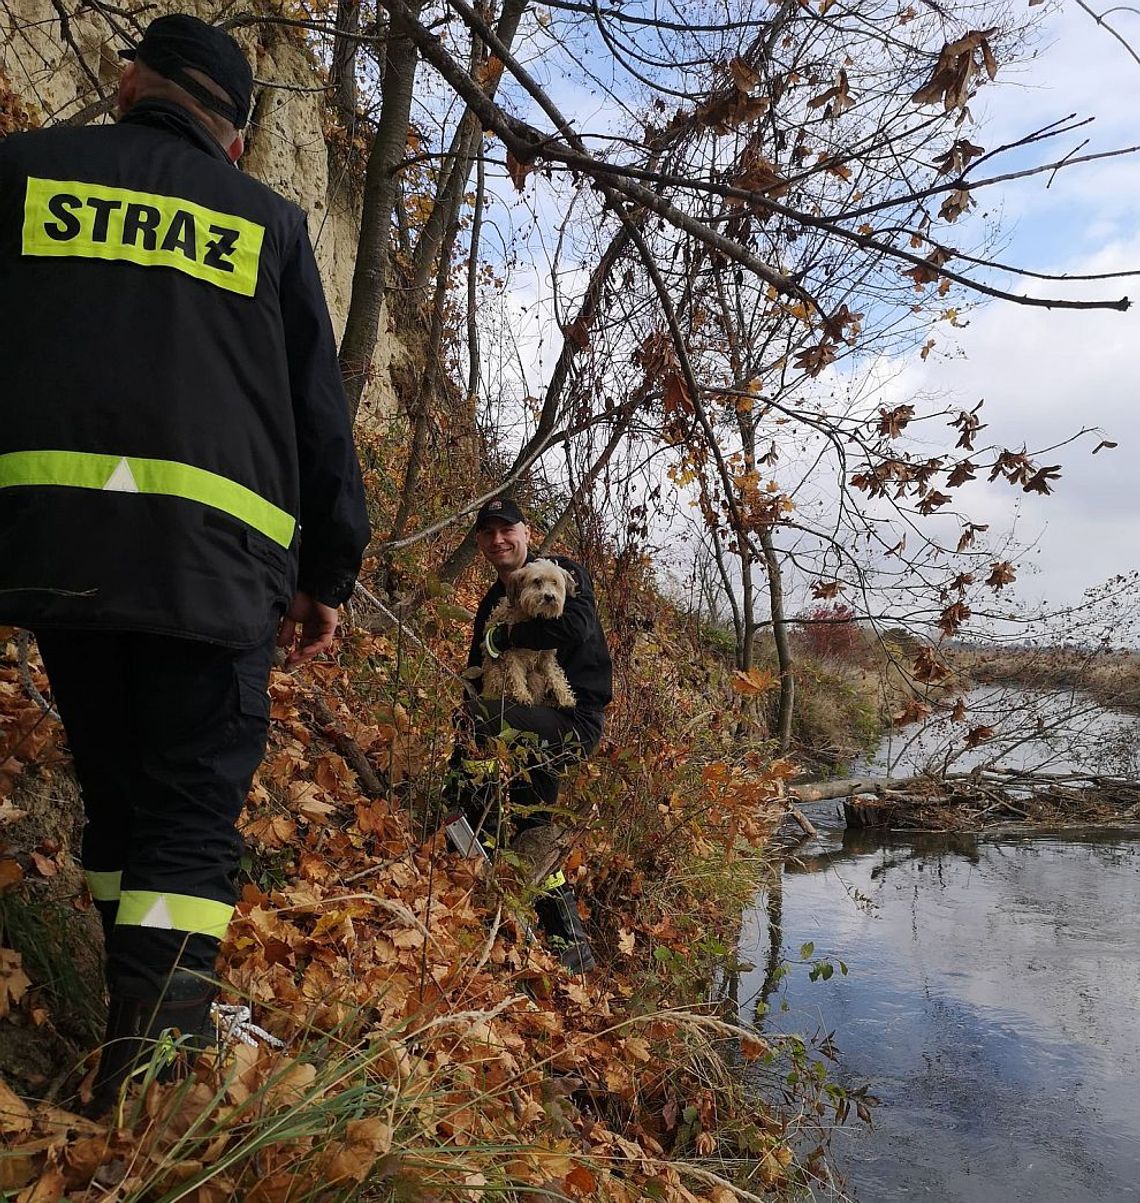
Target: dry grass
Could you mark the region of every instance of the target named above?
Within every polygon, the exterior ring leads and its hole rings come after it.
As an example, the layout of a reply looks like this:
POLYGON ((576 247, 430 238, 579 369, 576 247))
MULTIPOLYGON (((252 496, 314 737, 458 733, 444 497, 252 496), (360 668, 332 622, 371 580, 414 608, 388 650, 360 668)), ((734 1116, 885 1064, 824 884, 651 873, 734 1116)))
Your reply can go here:
POLYGON ((1013 685, 1042 691, 1073 690, 1084 691, 1105 707, 1140 713, 1140 656, 1132 652, 1100 653, 1070 648, 1020 649, 988 648, 968 648, 954 652, 954 666, 977 682, 1013 685))

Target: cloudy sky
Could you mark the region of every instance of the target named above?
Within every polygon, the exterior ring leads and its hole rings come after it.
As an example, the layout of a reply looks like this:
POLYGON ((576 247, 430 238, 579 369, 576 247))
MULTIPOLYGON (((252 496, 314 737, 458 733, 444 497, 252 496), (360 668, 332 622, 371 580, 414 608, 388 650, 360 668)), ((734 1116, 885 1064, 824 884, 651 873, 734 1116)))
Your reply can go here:
MULTIPOLYGON (((1054 285, 1023 279, 1006 281, 1012 291, 1039 295, 1115 297, 1131 295, 1138 304, 1128 313, 1054 311, 995 303, 972 313, 969 327, 956 334, 955 354, 908 365, 896 386, 902 391, 943 390, 969 406, 984 398, 990 436, 1017 449, 1024 441, 1031 450, 1057 444, 1082 427, 1100 427, 1119 447, 1090 455, 1100 436, 1093 436, 1040 461, 1064 465, 1054 496, 1023 495, 1006 487, 977 486, 972 508, 999 528, 1016 521, 1021 542, 1036 544, 1018 588, 1025 599, 1073 603, 1085 589, 1119 572, 1140 568, 1140 493, 1136 458, 1140 445, 1140 380, 1135 359, 1140 346, 1140 277, 1087 284, 1054 285)), ((1089 138, 1082 155, 1140 143, 1135 104, 1140 97, 1140 65, 1071 1, 1047 16, 1035 59, 1011 73, 1005 87, 991 89, 979 113, 985 120, 982 141, 986 148, 1069 113, 1097 116, 1092 126, 1056 140, 1046 162, 1061 158, 1089 138)), ((1140 269, 1140 156, 1127 156, 1060 171, 1047 189, 1041 178, 1002 185, 1001 200, 1011 237, 1002 259, 1071 275, 1140 269)), ((1112 20, 1140 47, 1140 14, 1119 8, 1112 20)), ((951 347, 940 334, 940 351, 951 347)))

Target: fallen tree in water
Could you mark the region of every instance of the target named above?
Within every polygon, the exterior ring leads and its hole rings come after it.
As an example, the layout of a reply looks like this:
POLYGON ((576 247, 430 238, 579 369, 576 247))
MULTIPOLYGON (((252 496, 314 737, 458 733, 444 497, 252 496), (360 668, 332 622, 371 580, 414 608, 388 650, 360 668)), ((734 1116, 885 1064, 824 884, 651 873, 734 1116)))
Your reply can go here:
POLYGON ((1140 781, 1094 773, 988 769, 954 774, 896 777, 860 777, 798 785, 789 791, 798 804, 843 799, 844 816, 849 826, 890 828, 900 830, 971 830, 1013 820, 1033 824, 1126 822, 1140 820, 1140 781))

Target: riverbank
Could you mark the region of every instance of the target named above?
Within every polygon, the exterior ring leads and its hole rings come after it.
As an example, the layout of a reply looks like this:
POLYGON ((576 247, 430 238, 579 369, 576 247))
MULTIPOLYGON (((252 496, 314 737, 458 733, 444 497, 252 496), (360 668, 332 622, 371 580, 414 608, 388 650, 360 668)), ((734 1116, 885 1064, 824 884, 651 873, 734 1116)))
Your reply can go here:
MULTIPOLYGON (((366 1189, 378 1198, 467 1199, 493 1192, 518 1203, 539 1197, 719 1203, 795 1192, 815 1174, 833 1100, 809 1065, 793 1083, 772 1071, 768 1090, 745 1094, 730 1064, 784 1065, 781 1048, 723 1021, 707 1001, 707 982, 733 954, 739 919, 766 871, 766 841, 783 817, 782 787, 794 767, 772 754, 761 734, 743 739, 732 685, 674 630, 656 644, 614 648, 625 687, 605 744, 569 785, 578 837, 567 865, 603 968, 586 980, 570 978, 543 947, 525 939, 528 894, 506 862, 489 875, 448 851, 438 829, 442 768, 449 751, 453 684, 444 666, 462 662, 463 625, 441 599, 424 604, 415 631, 379 630, 360 620, 344 634, 337 662, 271 678, 272 738, 241 823, 248 851, 238 909, 221 954, 227 1001, 245 1005, 272 1039, 200 1062, 186 1083, 137 1087, 109 1125, 81 1121, 70 1098, 99 1027, 98 957, 77 958, 74 939, 91 953, 99 932, 74 862, 80 811, 61 730, 23 686, 14 641, 3 644, 0 701, 8 739, 0 829, 1 945, 5 1144, 0 1183, 26 1200, 140 1200, 176 1195, 199 1203, 346 1200, 366 1189), (88 1027, 67 1026, 77 999, 87 999, 88 1027), (28 919, 49 914, 73 921, 35 929, 28 919), (646 744, 644 730, 672 733, 646 744)), ((32 655, 33 684, 48 687, 32 655)))
POLYGON ((950 658, 955 668, 978 683, 995 684, 1045 691, 1082 691, 1103 707, 1140 714, 1140 655, 1130 651, 1100 652, 1069 648, 1011 649, 996 647, 955 648, 950 658))

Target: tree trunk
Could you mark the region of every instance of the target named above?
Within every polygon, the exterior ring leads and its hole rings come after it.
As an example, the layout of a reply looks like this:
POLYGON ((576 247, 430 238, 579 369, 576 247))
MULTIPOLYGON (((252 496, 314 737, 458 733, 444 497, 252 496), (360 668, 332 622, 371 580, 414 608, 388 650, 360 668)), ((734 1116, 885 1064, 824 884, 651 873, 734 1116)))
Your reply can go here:
POLYGON ((738 667, 740 663, 740 650, 743 645, 744 622, 726 565, 724 548, 719 532, 714 525, 709 530, 714 552, 715 561, 725 595, 729 604, 733 625, 736 649, 735 659, 738 667))
MULTIPOLYGON (((418 53, 414 42, 407 36, 405 23, 393 16, 386 51, 380 119, 366 168, 360 238, 352 285, 349 309, 339 357, 351 418, 355 418, 370 371, 378 337, 379 319, 388 283, 390 228, 399 185, 398 169, 405 155, 418 53)), ((417 17, 425 0, 415 0, 409 6, 417 17)))
POLYGON ((387 542, 394 542, 401 538, 413 511, 416 493, 424 464, 429 432, 431 403, 441 357, 440 352, 448 290, 450 259, 458 228, 457 222, 447 232, 441 251, 427 348, 425 354, 425 366, 418 385, 412 410, 414 425, 413 436, 399 506, 387 542))
POLYGON ((350 137, 355 130, 358 101, 355 68, 358 46, 357 37, 360 25, 360 0, 339 0, 336 15, 336 32, 330 66, 329 81, 333 102, 350 137))
POLYGON ((781 683, 777 729, 778 744, 781 751, 786 751, 790 747, 795 694, 794 664, 784 609, 781 568, 777 556, 770 526, 761 526, 759 535, 765 558, 768 576, 773 632, 780 672, 781 683))
POLYGON ((474 437, 474 416, 477 411, 480 380, 480 347, 477 316, 478 260, 480 251, 483 216, 486 200, 485 171, 485 157, 481 144, 476 159, 477 175, 475 202, 473 208, 469 250, 467 278, 468 308, 466 318, 469 367, 466 400, 472 420, 472 437, 474 437))

